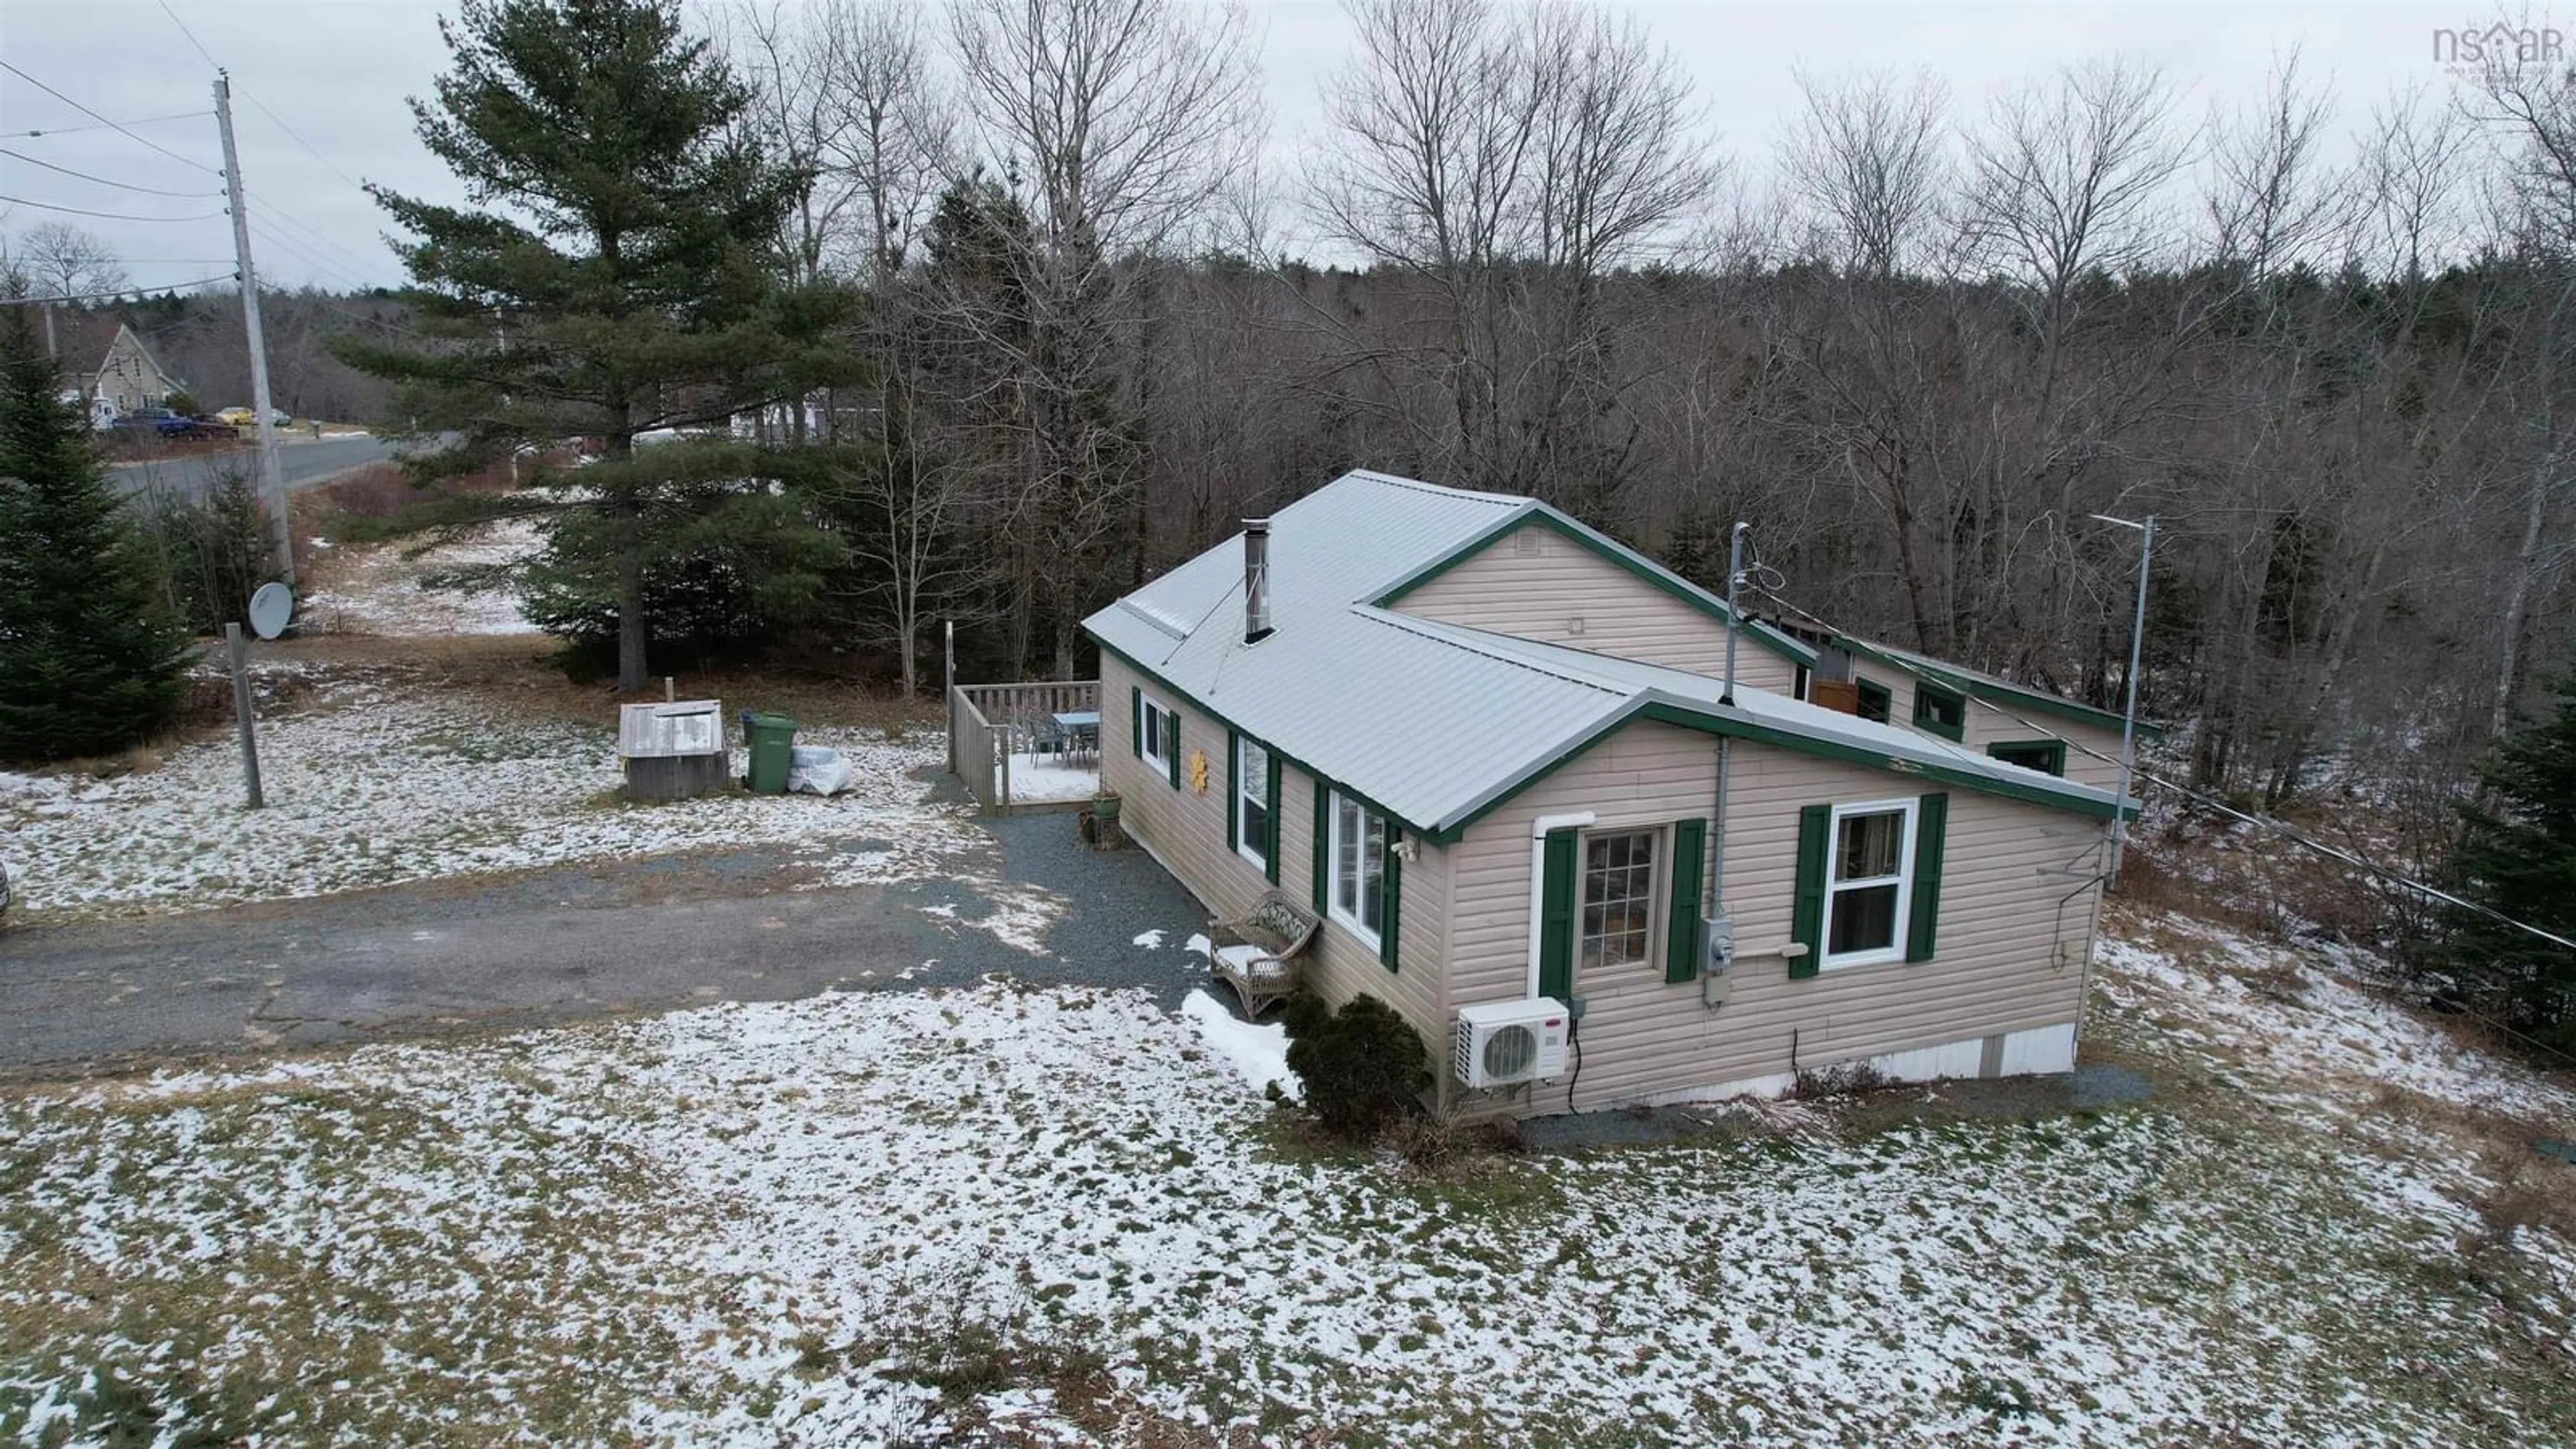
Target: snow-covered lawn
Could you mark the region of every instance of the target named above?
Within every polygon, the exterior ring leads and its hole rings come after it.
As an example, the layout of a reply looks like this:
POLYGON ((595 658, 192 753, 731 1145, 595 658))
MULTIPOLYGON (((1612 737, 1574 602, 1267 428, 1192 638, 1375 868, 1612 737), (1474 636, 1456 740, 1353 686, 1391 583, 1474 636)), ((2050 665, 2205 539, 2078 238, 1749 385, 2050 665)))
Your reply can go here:
POLYGON ((475 696, 440 696, 412 682, 324 673, 306 706, 262 721, 260 739, 266 810, 243 810, 237 750, 227 734, 176 747, 157 769, 103 781, 76 774, 0 775, 0 849, 21 875, 21 904, 33 913, 137 914, 333 892, 410 881, 714 847, 796 844, 825 883, 850 884, 964 873, 961 860, 989 847, 963 810, 933 802, 922 774, 941 760, 941 742, 921 734, 890 742, 877 730, 807 726, 799 740, 841 749, 856 768, 851 790, 835 798, 753 796, 739 792, 663 805, 624 804, 610 711, 595 726, 507 716, 475 696))
POLYGON ((1132 1442, 1164 1428, 1255 1443, 2540 1444, 2576 1436, 2563 1352, 2570 1301, 2509 1256, 2464 1269, 2443 1207, 2384 1191, 2336 1137, 2164 1106, 2097 1116, 1733 1140, 1509 1162, 1463 1179, 1425 1182, 1391 1162, 1316 1152, 1269 1128, 1237 1064, 1256 1044, 1199 1010, 1177 1020, 1135 992, 1027 991, 999 982, 970 990, 726 1006, 455 1046, 412 1046, 0 1100, 0 1435, 151 1423, 225 1439, 382 1442, 436 1432, 457 1442, 948 1443, 999 1423, 1026 1442, 1132 1442))
POLYGON ((2576 1092, 2486 1052, 2470 1049, 2372 987, 2380 969, 2368 954, 2330 945, 2290 949, 2179 916, 2163 915, 2132 926, 2128 939, 2108 935, 2099 945, 2099 981, 2105 998, 2222 1060, 2235 1084, 2286 1105, 2309 1106, 2338 1116, 2380 1100, 2391 1087, 2452 1105, 2576 1129, 2576 1092))
POLYGON ((318 632, 404 637, 536 634, 514 595, 500 590, 433 587, 426 581, 457 568, 512 562, 533 552, 541 541, 534 522, 521 519, 494 523, 414 553, 400 544, 385 544, 343 560, 342 551, 326 549, 335 582, 301 601, 298 611, 306 628, 318 632))

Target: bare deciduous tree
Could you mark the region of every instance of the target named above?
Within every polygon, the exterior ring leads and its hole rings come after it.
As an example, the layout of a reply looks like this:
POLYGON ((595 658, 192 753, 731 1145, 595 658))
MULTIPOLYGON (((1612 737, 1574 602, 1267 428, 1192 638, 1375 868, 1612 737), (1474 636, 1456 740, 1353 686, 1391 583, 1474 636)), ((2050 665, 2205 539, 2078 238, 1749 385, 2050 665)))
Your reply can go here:
POLYGON ((1118 577, 1141 578, 1150 521, 1136 371, 1122 365, 1121 343, 1144 347, 1152 329, 1152 263, 1199 222, 1258 142, 1259 109, 1253 60, 1241 12, 1175 0, 954 0, 949 21, 970 148, 1002 166, 1018 222, 987 233, 1010 283, 951 301, 1009 301, 1001 314, 981 305, 950 306, 950 316, 995 363, 983 375, 1011 395, 1010 409, 982 411, 1006 436, 991 456, 1008 478, 1023 578, 1034 596, 1019 606, 1044 612, 1057 673, 1073 673, 1080 617, 1118 577))
POLYGON ((1308 176, 1309 209, 1323 232, 1419 289, 1439 332, 1431 345, 1385 349, 1355 344, 1347 365, 1374 370, 1399 391, 1431 389, 1444 401, 1438 425, 1417 434, 1418 467, 1480 486, 1536 492, 1602 515, 1623 474, 1635 423, 1621 415, 1639 369, 1620 344, 1634 321, 1603 282, 1612 271, 1672 258, 1717 192, 1720 175, 1680 65, 1631 20, 1559 3, 1509 8, 1483 0, 1353 0, 1349 11, 1360 33, 1360 63, 1326 85, 1326 110, 1335 140, 1308 176))
MULTIPOLYGON (((128 279, 113 249, 102 239, 67 222, 39 222, 22 234, 15 248, 16 264, 26 275, 37 297, 72 298, 124 290, 128 279)), ((59 354, 55 314, 58 303, 49 301, 42 307, 48 355, 59 354)))

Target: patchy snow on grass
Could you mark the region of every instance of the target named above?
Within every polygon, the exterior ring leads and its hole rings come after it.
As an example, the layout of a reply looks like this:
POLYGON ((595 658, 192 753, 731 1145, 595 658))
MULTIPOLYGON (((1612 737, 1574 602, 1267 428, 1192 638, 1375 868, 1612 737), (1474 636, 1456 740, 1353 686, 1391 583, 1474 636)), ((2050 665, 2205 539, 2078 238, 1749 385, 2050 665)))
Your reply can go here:
POLYGON ((0 1100, 0 1434, 28 1435, 28 1405, 72 1403, 79 1435, 105 1438, 92 1375, 114 1373, 125 1414, 226 1439, 387 1442, 432 1421, 457 1441, 819 1444, 970 1441, 1006 1422, 1044 1442, 1216 1439, 1225 1442, 2078 1444, 2197 1441, 2213 1429, 2253 1443, 2531 1445, 2576 1435, 2563 1377, 2472 1275, 2443 1272, 2450 1224, 2242 1129, 2156 1111, 1512 1158, 1457 1180, 1419 1180, 1386 1159, 1319 1153, 1270 1132, 1232 1056, 1140 994, 993 985, 726 1006, 455 1046, 393 1046, 254 1069, 0 1100))
POLYGON ((304 625, 315 632, 397 637, 536 634, 538 630, 525 616, 516 596, 501 590, 446 587, 430 582, 452 569, 515 562, 541 547, 541 538, 533 521, 512 518, 414 552, 399 544, 383 545, 342 567, 337 583, 302 600, 300 610, 304 625))
POLYGON ((1302 1100, 1302 1084, 1287 1064, 1286 1030, 1283 1024, 1264 1025, 1242 1021, 1207 993, 1193 989, 1184 999, 1180 1012, 1206 1046, 1255 1092, 1263 1092, 1275 1081, 1284 1095, 1293 1100, 1302 1100))
POLYGON ((1096 768, 1070 766, 1058 755, 1013 754, 1010 767, 1010 797, 1016 803, 1050 803, 1093 799, 1098 793, 1098 774, 1096 768))
POLYGON ((1134 937, 1131 944, 1144 949, 1152 950, 1161 949, 1167 933, 1161 928, 1154 928, 1141 933, 1134 937))
POLYGON ((2098 981, 2107 1000, 2158 1021, 2177 1039, 2208 1047, 2244 1066, 2247 1085, 2273 1096, 2333 1106, 2367 1101, 2384 1086, 2400 1087, 2446 1103, 2576 1126, 2576 1094, 2516 1065, 2462 1044, 2368 983, 2379 973, 2357 954, 2337 948, 2276 946, 2206 923, 2169 915, 2147 921, 2127 939, 2106 934, 2097 946, 2098 981))
MULTIPOLYGON (((660 805, 623 802, 612 721, 593 726, 506 718, 470 702, 394 693, 372 682, 324 679, 315 707, 262 721, 260 734, 265 810, 244 810, 237 753, 229 735, 175 748, 157 769, 102 781, 79 775, 0 775, 0 835, 24 872, 22 904, 31 910, 129 914, 312 895, 404 882, 717 847, 797 844, 821 878, 846 885, 960 874, 961 860, 989 849, 965 811, 934 802, 920 775, 940 760, 940 741, 922 735, 891 743, 872 730, 808 727, 802 737, 841 749, 856 769, 851 790, 837 797, 722 795, 660 805)), ((1008 928, 1024 932, 1032 910, 1019 905, 1008 928)))

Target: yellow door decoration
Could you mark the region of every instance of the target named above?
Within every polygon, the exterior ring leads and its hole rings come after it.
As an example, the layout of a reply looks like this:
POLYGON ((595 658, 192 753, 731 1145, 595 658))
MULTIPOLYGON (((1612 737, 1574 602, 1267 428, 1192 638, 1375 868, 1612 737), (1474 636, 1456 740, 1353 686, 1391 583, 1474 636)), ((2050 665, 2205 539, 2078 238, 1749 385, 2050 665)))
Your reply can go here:
POLYGON ((1208 787, 1209 770, 1207 757, 1203 751, 1193 749, 1189 758, 1189 776, 1194 792, 1201 795, 1205 794, 1208 787))

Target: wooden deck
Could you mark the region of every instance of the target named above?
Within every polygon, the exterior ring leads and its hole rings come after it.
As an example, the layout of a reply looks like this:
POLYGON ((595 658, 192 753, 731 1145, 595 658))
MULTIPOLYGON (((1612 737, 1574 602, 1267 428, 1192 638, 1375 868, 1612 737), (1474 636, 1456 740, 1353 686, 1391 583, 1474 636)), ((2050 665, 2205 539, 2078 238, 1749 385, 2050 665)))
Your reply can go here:
POLYGON ((1093 791, 1073 793, 1067 776, 1087 760, 1096 787, 1098 724, 1090 728, 1087 752, 1077 733, 1058 724, 1058 715, 1086 712, 1098 715, 1100 694, 1097 680, 1014 683, 951 686, 948 701, 949 767, 989 813, 1006 814, 1077 810, 1088 803, 1093 791), (1015 756, 1023 783, 1014 789, 1015 756))

